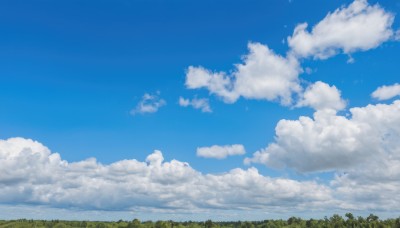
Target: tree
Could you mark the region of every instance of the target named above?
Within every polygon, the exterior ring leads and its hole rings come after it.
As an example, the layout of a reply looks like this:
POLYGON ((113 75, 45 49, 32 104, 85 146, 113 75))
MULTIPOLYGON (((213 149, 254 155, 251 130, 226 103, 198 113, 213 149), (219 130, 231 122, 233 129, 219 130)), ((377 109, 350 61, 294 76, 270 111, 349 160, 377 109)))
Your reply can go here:
POLYGON ((379 217, 373 214, 371 214, 367 217, 367 221, 370 222, 378 221, 379 219, 379 217))
POLYGON ((294 225, 301 224, 301 218, 294 217, 290 217, 287 221, 288 225, 294 225))
POLYGON ((347 217, 346 224, 348 227, 355 227, 355 222, 356 224, 354 217, 352 213, 346 213, 345 216, 347 217))
POLYGON ((349 220, 354 220, 354 217, 352 213, 346 213, 345 215, 348 219, 349 220))
POLYGON ((336 228, 339 228, 344 226, 344 220, 340 215, 336 214, 334 214, 330 219, 331 225, 336 228))
POLYGON ((140 220, 136 219, 135 219, 128 224, 128 228, 139 228, 141 227, 141 223, 140 220))
POLYGON ((213 224, 212 220, 208 220, 204 223, 205 227, 206 228, 212 228, 213 224))

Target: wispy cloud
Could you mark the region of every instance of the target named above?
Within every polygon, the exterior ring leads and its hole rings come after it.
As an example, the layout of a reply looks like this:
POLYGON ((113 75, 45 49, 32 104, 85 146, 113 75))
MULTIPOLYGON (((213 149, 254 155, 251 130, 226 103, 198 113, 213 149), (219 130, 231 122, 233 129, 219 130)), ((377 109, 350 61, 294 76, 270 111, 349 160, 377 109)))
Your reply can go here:
POLYGON ((395 40, 400 40, 400 29, 396 31, 395 36, 395 40))
POLYGON ((180 106, 185 107, 191 106, 192 107, 195 109, 199 109, 203 112, 212 112, 212 110, 209 104, 209 100, 205 98, 194 98, 190 100, 191 99, 186 99, 182 97, 179 97, 179 101, 178 101, 180 106))
POLYGON ((145 93, 140 101, 136 106, 130 113, 133 115, 139 114, 154 113, 158 111, 160 107, 166 105, 166 101, 163 99, 159 98, 160 92, 157 92, 154 94, 145 93))

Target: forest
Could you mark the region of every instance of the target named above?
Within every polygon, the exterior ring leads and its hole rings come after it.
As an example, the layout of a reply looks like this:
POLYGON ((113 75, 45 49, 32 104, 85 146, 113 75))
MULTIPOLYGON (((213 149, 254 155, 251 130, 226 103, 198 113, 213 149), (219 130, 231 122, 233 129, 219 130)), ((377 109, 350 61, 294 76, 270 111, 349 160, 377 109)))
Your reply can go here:
POLYGON ((346 213, 344 218, 336 213, 330 217, 325 217, 322 219, 304 219, 297 217, 291 217, 286 220, 280 219, 256 221, 241 221, 221 222, 209 220, 200 222, 196 221, 175 222, 171 220, 167 221, 141 221, 137 219, 133 219, 132 221, 125 221, 121 220, 112 222, 96 221, 75 221, 53 220, 29 220, 25 219, 11 220, 0 220, 0 228, 27 228, 31 227, 40 228, 67 228, 71 227, 100 228, 281 228, 285 227, 290 228, 300 228, 304 227, 317 228, 330 228, 345 227, 354 228, 358 227, 367 228, 400 228, 400 217, 380 220, 379 217, 373 214, 366 217, 360 216, 356 217, 351 213, 346 213))

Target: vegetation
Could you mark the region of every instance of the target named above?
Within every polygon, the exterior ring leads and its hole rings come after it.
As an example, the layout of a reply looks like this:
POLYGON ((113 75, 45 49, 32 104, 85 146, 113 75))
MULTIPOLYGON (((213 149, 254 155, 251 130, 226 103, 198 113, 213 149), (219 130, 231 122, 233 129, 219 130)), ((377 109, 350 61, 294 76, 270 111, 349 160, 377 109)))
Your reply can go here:
POLYGON ((312 227, 330 228, 345 227, 354 228, 358 227, 367 228, 384 228, 389 227, 400 228, 400 217, 396 219, 390 219, 380 220, 378 216, 372 214, 365 218, 360 216, 356 218, 350 213, 346 213, 345 218, 342 217, 336 214, 329 218, 327 216, 323 219, 309 219, 307 220, 296 217, 292 217, 286 220, 280 220, 247 221, 225 222, 217 222, 209 220, 202 222, 198 222, 188 221, 184 222, 164 221, 148 221, 142 222, 137 219, 130 221, 107 222, 93 221, 71 221, 53 220, 49 221, 43 220, 28 220, 24 219, 16 220, 0 220, 0 228, 27 228, 31 227, 40 228, 58 228, 81 227, 104 228, 279 228, 283 227, 292 228, 312 227))

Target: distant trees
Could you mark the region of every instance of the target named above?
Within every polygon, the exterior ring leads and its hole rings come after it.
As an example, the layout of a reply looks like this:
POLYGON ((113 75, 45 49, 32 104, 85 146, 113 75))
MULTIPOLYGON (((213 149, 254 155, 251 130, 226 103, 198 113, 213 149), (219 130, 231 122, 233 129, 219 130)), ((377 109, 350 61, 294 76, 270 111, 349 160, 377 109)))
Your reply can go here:
POLYGON ((365 218, 360 216, 356 217, 350 213, 346 213, 344 217, 337 214, 321 219, 310 219, 306 220, 298 217, 291 217, 286 220, 278 219, 273 220, 253 221, 216 222, 218 221, 207 220, 203 222, 195 222, 191 221, 181 222, 176 222, 171 220, 167 221, 148 221, 142 222, 137 219, 130 221, 106 222, 84 221, 69 221, 53 220, 49 221, 43 220, 28 220, 24 219, 16 220, 0 220, 0 228, 23 228, 27 227, 46 228, 68 228, 72 227, 99 228, 304 228, 334 228, 338 227, 359 228, 400 228, 400 218, 380 220, 378 216, 371 214, 365 218))

